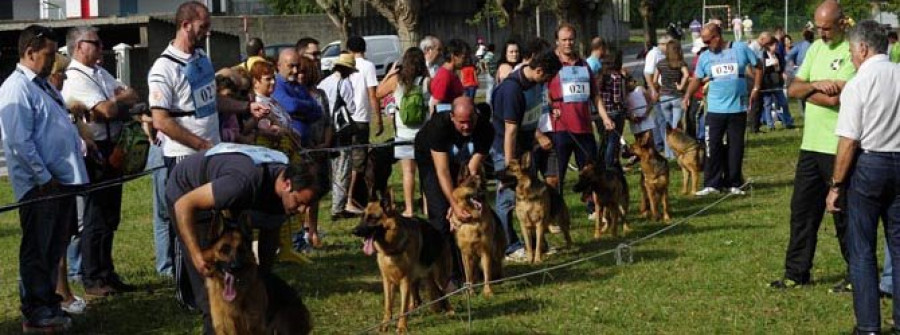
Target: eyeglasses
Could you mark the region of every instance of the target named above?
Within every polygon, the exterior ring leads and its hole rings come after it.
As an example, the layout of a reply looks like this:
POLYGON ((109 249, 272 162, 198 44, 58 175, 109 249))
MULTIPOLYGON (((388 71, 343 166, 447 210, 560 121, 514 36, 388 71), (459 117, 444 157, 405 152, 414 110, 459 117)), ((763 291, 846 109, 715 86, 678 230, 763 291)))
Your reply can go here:
POLYGON ((317 57, 321 56, 321 52, 320 51, 317 51, 309 53, 310 54, 313 56, 317 57))

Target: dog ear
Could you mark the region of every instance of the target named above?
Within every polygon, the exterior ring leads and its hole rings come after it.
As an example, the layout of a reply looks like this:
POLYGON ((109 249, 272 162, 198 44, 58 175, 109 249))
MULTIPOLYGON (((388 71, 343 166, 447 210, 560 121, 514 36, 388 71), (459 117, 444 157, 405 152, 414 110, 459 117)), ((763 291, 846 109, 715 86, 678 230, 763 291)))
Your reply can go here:
POLYGON ((460 184, 466 180, 471 174, 468 167, 468 162, 464 162, 466 163, 460 165, 460 169, 458 175, 457 184, 460 184))

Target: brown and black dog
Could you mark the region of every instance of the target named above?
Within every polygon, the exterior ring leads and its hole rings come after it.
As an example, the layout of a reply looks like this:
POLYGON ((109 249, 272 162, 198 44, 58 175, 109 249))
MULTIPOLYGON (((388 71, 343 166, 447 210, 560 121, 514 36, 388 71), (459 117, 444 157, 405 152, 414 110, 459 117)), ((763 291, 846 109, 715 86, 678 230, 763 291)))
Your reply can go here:
POLYGON ((502 278, 502 264, 507 241, 505 234, 498 227, 494 217, 494 213, 485 200, 483 181, 481 175, 471 175, 468 168, 462 167, 459 185, 453 190, 452 195, 454 201, 462 206, 471 216, 465 219, 457 218, 451 209, 448 219, 460 252, 465 275, 466 283, 471 284, 476 280, 476 260, 479 260, 484 278, 483 294, 487 297, 493 296, 493 292, 490 285, 490 281, 502 278))
POLYGON ((227 224, 223 231, 210 247, 202 251, 203 259, 215 265, 212 276, 205 279, 214 331, 218 335, 269 334, 308 334, 312 328, 310 313, 296 292, 284 281, 272 274, 261 275, 249 242, 249 234, 242 233, 240 229, 230 228, 227 224))
POLYGON ((594 239, 600 239, 603 232, 606 232, 612 225, 612 236, 618 236, 618 228, 621 224, 623 231, 623 235, 630 231, 626 218, 629 206, 629 192, 627 182, 623 171, 618 168, 608 168, 588 162, 580 172, 578 182, 574 185, 573 190, 580 193, 589 192, 593 193, 593 198, 598 201, 597 209, 601 215, 596 215, 594 235, 594 239), (605 218, 606 224, 602 224, 605 218))
POLYGON ((659 213, 657 208, 661 203, 662 211, 662 217, 665 222, 669 222, 671 219, 668 208, 668 195, 669 173, 668 162, 654 147, 651 132, 645 132, 636 138, 632 146, 633 151, 639 156, 642 173, 641 176, 641 182, 642 198, 640 207, 641 213, 641 217, 647 217, 648 208, 653 220, 659 220, 659 213))
POLYGON ((688 193, 688 184, 690 179, 691 185, 690 195, 696 193, 698 189, 700 174, 703 168, 703 161, 705 154, 703 147, 696 141, 679 130, 666 127, 666 139, 669 146, 676 155, 678 163, 682 171, 682 188, 681 193, 687 195, 688 193))
POLYGON ((552 223, 558 225, 564 236, 567 247, 571 246, 570 225, 570 218, 567 206, 559 192, 534 176, 527 170, 531 165, 531 154, 527 151, 518 159, 513 159, 506 168, 510 175, 516 177, 517 183, 515 190, 516 196, 516 215, 520 223, 529 262, 536 263, 541 263, 541 254, 548 249, 543 246, 544 234, 552 223))
MULTIPOLYGON (((449 240, 445 238, 424 219, 403 217, 394 210, 392 199, 388 196, 380 202, 370 198, 359 225, 352 230, 354 235, 365 239, 363 249, 367 256, 377 252, 377 261, 381 275, 384 293, 384 318, 380 330, 387 331, 392 317, 392 307, 396 291, 400 290, 400 314, 397 326, 398 333, 406 333, 408 329, 406 315, 420 301, 418 293, 418 284, 423 283, 429 288, 432 299, 441 298, 444 287, 449 280, 452 264, 449 240)), ((436 311, 445 311, 452 314, 453 310, 447 299, 433 306, 436 311)))

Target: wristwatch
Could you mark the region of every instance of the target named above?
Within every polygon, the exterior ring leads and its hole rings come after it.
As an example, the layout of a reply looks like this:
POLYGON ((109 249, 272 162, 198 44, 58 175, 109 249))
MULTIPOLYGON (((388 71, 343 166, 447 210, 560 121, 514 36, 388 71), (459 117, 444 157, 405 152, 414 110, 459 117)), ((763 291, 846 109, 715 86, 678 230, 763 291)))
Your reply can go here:
POLYGON ((838 190, 843 187, 844 183, 843 181, 838 181, 833 178, 832 178, 829 184, 831 189, 838 189, 838 190))

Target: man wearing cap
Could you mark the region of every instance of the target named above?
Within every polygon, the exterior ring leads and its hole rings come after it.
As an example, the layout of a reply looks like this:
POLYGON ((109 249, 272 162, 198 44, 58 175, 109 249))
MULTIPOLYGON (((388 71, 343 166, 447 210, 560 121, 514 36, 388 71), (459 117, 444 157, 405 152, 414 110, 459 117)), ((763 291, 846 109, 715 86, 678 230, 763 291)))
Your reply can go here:
MULTIPOLYGON (((52 31, 45 27, 31 24, 20 33, 18 43, 19 62, 0 88, 0 135, 3 139, 3 147, 15 199, 20 202, 73 192, 74 186, 89 182, 82 155, 84 149, 78 132, 68 115, 62 97, 46 80, 53 66, 57 47, 52 31)), ((61 258, 64 254, 68 232, 76 226, 76 213, 75 194, 18 207, 22 233, 19 251, 19 289, 24 332, 50 332, 63 331, 71 325, 71 319, 60 307, 61 297, 55 293, 56 272, 61 258)))
MULTIPOLYGON (((355 109, 354 88, 349 78, 356 71, 355 64, 355 58, 352 54, 345 52, 340 54, 333 67, 333 73, 319 83, 318 88, 325 92, 331 111, 336 146, 345 146, 352 144, 353 120, 351 115, 355 109)), ((332 205, 331 212, 332 218, 338 218, 344 216, 344 208, 348 198, 348 190, 350 186, 350 169, 351 153, 347 151, 340 151, 338 156, 332 160, 333 181, 332 186, 332 205)))

